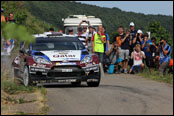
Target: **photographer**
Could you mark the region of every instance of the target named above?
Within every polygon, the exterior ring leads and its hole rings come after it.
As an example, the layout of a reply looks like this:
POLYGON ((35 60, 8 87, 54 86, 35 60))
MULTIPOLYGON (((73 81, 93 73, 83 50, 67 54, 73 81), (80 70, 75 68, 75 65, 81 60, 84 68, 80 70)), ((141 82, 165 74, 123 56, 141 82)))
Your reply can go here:
POLYGON ((121 38, 121 46, 120 57, 123 61, 123 72, 126 73, 127 73, 128 63, 129 54, 129 50, 130 46, 132 43, 131 44, 132 36, 130 34, 130 30, 128 30, 127 29, 126 34, 124 38, 121 38))
POLYGON ((171 58, 171 51, 172 51, 170 46, 169 46, 164 38, 162 38, 161 37, 159 46, 160 58, 160 63, 159 72, 163 74, 164 75, 166 71, 167 67, 168 68, 171 58))
POLYGON ((131 59, 133 59, 133 65, 130 70, 129 73, 133 74, 134 73, 139 71, 139 69, 142 69, 142 72, 144 68, 143 57, 145 60, 146 57, 143 51, 141 51, 141 47, 140 44, 137 44, 135 47, 134 51, 131 53, 131 59))
POLYGON ((159 67, 159 60, 158 59, 159 55, 158 48, 158 44, 156 42, 156 38, 154 37, 151 38, 152 44, 150 47, 151 59, 151 63, 150 63, 152 67, 158 69, 159 67))
POLYGON ((135 38, 133 38, 133 44, 132 42, 133 46, 134 48, 136 44, 141 44, 141 43, 143 40, 143 32, 140 30, 138 30, 135 38))
POLYGON ((121 63, 122 59, 120 57, 119 59, 120 48, 117 42, 115 41, 112 45, 111 49, 106 52, 106 55, 109 56, 110 62, 109 68, 108 71, 109 74, 113 74, 114 72, 114 65, 117 65, 116 69, 117 67, 117 73, 121 73, 121 63))
POLYGON ((151 59, 150 46, 152 45, 152 41, 147 38, 149 37, 147 33, 145 34, 144 35, 144 39, 141 43, 142 47, 142 49, 144 52, 146 57, 145 61, 147 66, 148 67, 150 72, 151 72, 151 66, 152 68, 151 59))

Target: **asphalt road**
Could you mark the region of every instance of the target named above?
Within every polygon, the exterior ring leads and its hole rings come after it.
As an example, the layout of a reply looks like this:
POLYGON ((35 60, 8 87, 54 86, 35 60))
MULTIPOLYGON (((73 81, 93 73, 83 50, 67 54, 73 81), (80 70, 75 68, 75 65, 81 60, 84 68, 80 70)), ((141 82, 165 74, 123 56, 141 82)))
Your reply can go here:
POLYGON ((56 115, 54 114, 61 115, 107 115, 111 114, 116 115, 120 115, 124 114, 133 115, 154 114, 158 115, 173 114, 173 85, 172 87, 167 84, 154 81, 133 75, 126 74, 122 74, 118 75, 119 74, 109 75, 105 74, 105 77, 102 78, 101 83, 99 87, 87 87, 87 83, 82 83, 81 87, 73 87, 69 84, 49 86, 46 86, 48 91, 47 96, 48 100, 47 104, 48 104, 51 110, 47 114, 56 115))

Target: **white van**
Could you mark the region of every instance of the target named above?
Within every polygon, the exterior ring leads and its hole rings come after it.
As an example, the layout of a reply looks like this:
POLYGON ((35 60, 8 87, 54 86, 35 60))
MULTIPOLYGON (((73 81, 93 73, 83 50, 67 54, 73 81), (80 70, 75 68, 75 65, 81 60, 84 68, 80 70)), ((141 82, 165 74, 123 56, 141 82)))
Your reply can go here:
MULTIPOLYGON (((65 34, 69 34, 68 33, 69 28, 72 28, 74 33, 77 33, 77 30, 79 23, 83 20, 89 21, 91 26, 93 26, 96 30, 97 31, 98 30, 98 26, 101 25, 102 25, 102 23, 101 19, 97 18, 94 17, 96 16, 92 16, 80 15, 71 15, 66 18, 61 20, 65 23, 64 24, 65 34)), ((89 25, 85 23, 84 24, 83 22, 81 26, 85 25, 89 25)))

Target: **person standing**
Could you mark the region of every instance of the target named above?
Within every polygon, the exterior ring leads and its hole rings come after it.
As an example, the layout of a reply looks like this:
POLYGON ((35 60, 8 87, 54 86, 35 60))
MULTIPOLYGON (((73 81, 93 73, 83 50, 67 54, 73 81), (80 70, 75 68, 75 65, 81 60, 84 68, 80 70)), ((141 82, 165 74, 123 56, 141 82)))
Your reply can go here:
POLYGON ((86 37, 83 33, 83 30, 80 26, 78 29, 78 33, 74 36, 77 36, 79 40, 83 43, 84 46, 86 46, 86 37))
POLYGON ((129 51, 130 53, 129 48, 131 44, 131 41, 132 37, 131 37, 129 29, 128 31, 127 29, 126 34, 124 38, 121 38, 121 43, 122 41, 121 46, 120 58, 124 61, 122 61, 123 67, 123 72, 126 73, 127 73, 128 65, 129 51))
POLYGON ((15 24, 16 21, 15 21, 13 13, 9 13, 9 15, 6 20, 7 20, 8 24, 9 23, 15 24))
POLYGON ((73 30, 72 28, 69 28, 68 33, 68 35, 74 35, 73 30))
POLYGON ((89 31, 87 39, 87 44, 89 51, 92 51, 92 41, 91 41, 94 34, 95 34, 92 26, 89 26, 89 31))
POLYGON ((147 66, 148 67, 150 72, 151 72, 152 67, 151 60, 152 60, 151 57, 152 59, 150 51, 150 46, 152 45, 152 41, 148 39, 149 35, 148 37, 148 33, 145 33, 144 35, 144 39, 141 43, 142 47, 142 49, 144 52, 146 57, 145 61, 147 66))
POLYGON ((103 29, 102 33, 104 33, 106 37, 106 43, 104 45, 105 49, 104 47, 105 54, 109 49, 109 44, 110 46, 109 37, 109 36, 106 32, 105 27, 103 27, 103 29))
POLYGON ((104 64, 103 63, 104 51, 104 45, 106 42, 106 37, 104 33, 103 32, 103 27, 101 26, 98 27, 98 32, 93 36, 92 41, 92 52, 96 54, 97 55, 98 55, 100 63, 104 64))
POLYGON ((136 34, 135 38, 133 38, 133 41, 132 46, 135 47, 137 45, 135 44, 140 44, 141 45, 142 40, 143 42, 143 32, 140 30, 138 30, 136 34))

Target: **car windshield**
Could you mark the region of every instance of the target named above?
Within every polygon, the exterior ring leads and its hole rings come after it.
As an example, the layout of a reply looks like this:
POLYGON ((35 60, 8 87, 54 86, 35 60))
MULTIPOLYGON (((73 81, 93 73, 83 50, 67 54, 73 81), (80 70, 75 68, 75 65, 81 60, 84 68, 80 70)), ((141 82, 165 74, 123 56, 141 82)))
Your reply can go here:
POLYGON ((53 38, 55 39, 49 38, 43 38, 45 39, 40 39, 36 41, 33 45, 32 49, 38 51, 42 51, 57 50, 81 50, 85 49, 85 47, 78 39, 74 38, 59 38, 61 39, 57 38, 53 38))

